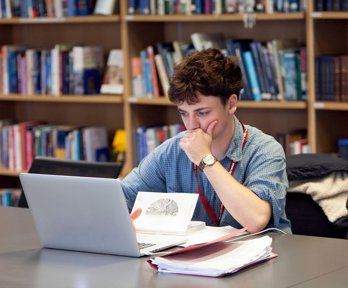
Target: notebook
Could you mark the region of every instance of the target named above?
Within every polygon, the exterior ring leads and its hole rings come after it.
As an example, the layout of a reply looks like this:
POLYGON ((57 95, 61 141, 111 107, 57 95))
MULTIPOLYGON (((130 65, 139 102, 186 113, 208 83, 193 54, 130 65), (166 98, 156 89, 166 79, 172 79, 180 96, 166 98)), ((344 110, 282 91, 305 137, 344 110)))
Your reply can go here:
POLYGON ((184 243, 186 238, 181 236, 145 235, 135 233, 120 182, 116 179, 70 176, 24 173, 20 173, 20 180, 31 211, 41 244, 47 248, 110 254, 137 257, 148 255, 184 243))

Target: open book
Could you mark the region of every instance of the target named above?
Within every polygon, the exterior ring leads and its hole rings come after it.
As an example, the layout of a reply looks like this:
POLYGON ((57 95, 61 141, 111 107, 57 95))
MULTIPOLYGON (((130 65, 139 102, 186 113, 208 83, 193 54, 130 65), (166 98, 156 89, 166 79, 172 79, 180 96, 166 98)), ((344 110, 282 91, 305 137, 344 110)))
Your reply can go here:
POLYGON ((216 277, 222 276, 234 273, 246 267, 254 264, 278 256, 272 252, 272 238, 268 236, 263 237, 250 240, 233 242, 221 241, 215 241, 202 245, 197 245, 180 249, 160 257, 156 257, 148 260, 149 265, 160 272, 167 273, 187 274, 194 275, 216 277))
POLYGON ((142 208, 142 214, 133 222, 138 233, 166 234, 173 235, 185 235, 190 232, 199 230, 205 228, 205 223, 198 221, 191 221, 198 198, 198 194, 188 193, 171 193, 149 192, 138 192, 136 200, 133 207, 133 211, 138 208, 142 208))

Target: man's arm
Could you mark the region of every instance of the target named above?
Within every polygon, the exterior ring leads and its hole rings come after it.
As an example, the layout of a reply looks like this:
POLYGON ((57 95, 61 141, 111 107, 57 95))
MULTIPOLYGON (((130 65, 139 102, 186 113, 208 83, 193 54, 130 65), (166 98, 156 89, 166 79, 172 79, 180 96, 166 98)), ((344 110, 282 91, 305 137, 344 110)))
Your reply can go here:
MULTIPOLYGON (((248 231, 252 233, 260 231, 266 227, 272 216, 272 208, 270 203, 262 199, 247 187, 241 184, 231 175, 226 170, 218 161, 214 165, 206 167, 203 172, 205 173, 209 181, 216 192, 219 198, 227 210, 233 217, 237 221, 243 226, 248 228, 248 231)), ((202 158, 206 155, 212 153, 211 148, 212 139, 211 135, 215 125, 213 122, 204 133, 203 129, 198 129, 188 132, 180 142, 180 146, 193 163, 198 166, 202 158)))
POLYGON ((213 166, 207 166, 204 170, 204 172, 217 194, 227 210, 243 227, 247 227, 248 231, 251 233, 257 232, 263 230, 267 225, 271 219, 272 211, 270 203, 262 199, 249 189, 241 184, 232 176, 228 172, 218 161, 213 166))

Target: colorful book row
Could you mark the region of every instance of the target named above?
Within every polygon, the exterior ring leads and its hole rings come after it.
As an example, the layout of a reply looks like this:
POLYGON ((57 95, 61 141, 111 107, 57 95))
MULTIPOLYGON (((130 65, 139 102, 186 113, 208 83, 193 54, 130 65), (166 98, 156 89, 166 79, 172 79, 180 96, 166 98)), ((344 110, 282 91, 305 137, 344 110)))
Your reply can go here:
POLYGON ((240 96, 240 100, 250 100, 254 101, 271 100, 305 101, 307 96, 307 78, 306 49, 294 41, 289 41, 285 42, 278 40, 273 40, 264 42, 247 39, 225 39, 223 35, 219 33, 207 34, 209 33, 193 33, 191 36, 191 43, 181 41, 167 42, 159 42, 152 46, 148 46, 140 52, 140 57, 132 57, 132 79, 133 95, 137 97, 145 96, 150 97, 157 97, 161 95, 167 96, 169 84, 169 80, 173 72, 175 64, 182 60, 187 54, 195 50, 200 50, 213 47, 221 50, 227 55, 237 57, 240 64, 244 80, 244 88, 240 96))
POLYGON ((279 134, 275 136, 278 142, 282 145, 287 156, 299 154, 304 154, 311 153, 311 149, 308 141, 307 134, 307 130, 305 129, 297 129, 285 134, 279 134))
POLYGON ((109 15, 117 11, 118 11, 118 1, 114 0, 0 0, 0 18, 6 18, 21 17, 25 18, 48 17, 58 17, 81 16, 85 16, 95 14, 109 15))
POLYGON ((18 207, 19 199, 22 192, 21 189, 13 188, 2 188, 4 189, 0 189, 0 206, 9 207, 11 206, 18 207))
POLYGON ((29 169, 33 159, 37 156, 55 157, 61 159, 76 160, 99 161, 106 162, 110 160, 109 144, 107 131, 105 127, 76 127, 64 125, 53 125, 34 122, 27 122, 15 123, 9 120, 0 120, 0 167, 15 171, 23 171, 29 169))
POLYGON ((241 13, 264 12, 264 13, 285 12, 284 13, 306 11, 306 0, 254 0, 250 1, 240 0, 128 0, 128 14, 156 15, 215 15, 241 13))
POLYGON ((140 127, 136 130, 137 156, 137 162, 139 163, 141 160, 158 146, 166 140, 172 137, 185 130, 184 124, 171 124, 173 125, 155 126, 150 126, 140 127))
POLYGON ((348 11, 348 1, 346 0, 315 0, 315 10, 318 11, 348 11))
POLYGON ((123 93, 123 82, 118 75, 122 75, 123 56, 119 49, 111 49, 106 70, 104 67, 104 52, 101 46, 77 46, 58 44, 52 49, 29 49, 19 46, 13 46, 5 45, 1 47, 0 54, 0 93, 4 94, 41 95, 51 95, 55 96, 71 94, 74 95, 84 95, 99 94, 102 86, 102 80, 111 86, 106 85, 108 89, 102 89, 104 93, 116 92, 123 93), (108 71, 111 65, 116 65, 112 71, 108 71), (103 80, 103 75, 105 69, 105 79, 103 80), (110 61, 112 55, 114 60, 110 61), (116 79, 112 77, 116 74, 116 79))
POLYGON ((316 83, 316 100, 321 101, 327 101, 348 102, 348 55, 325 55, 316 57, 315 63, 316 83))

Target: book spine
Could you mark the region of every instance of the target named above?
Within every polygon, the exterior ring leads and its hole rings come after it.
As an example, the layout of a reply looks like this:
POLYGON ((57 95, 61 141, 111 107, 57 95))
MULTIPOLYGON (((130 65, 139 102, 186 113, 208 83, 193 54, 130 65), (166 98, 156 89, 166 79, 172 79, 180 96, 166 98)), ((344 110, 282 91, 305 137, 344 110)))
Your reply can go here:
POLYGON ((158 80, 155 62, 155 58, 154 60, 155 55, 153 46, 148 46, 147 49, 147 53, 149 61, 150 66, 151 78, 152 85, 153 89, 153 96, 155 97, 159 97, 159 89, 158 80))
POLYGON ((251 86, 251 90, 253 97, 254 101, 261 101, 262 99, 261 91, 260 90, 260 86, 258 82, 258 78, 257 78, 255 65, 253 60, 251 51, 246 51, 244 52, 243 53, 243 59, 245 60, 247 76, 250 81, 251 86))

